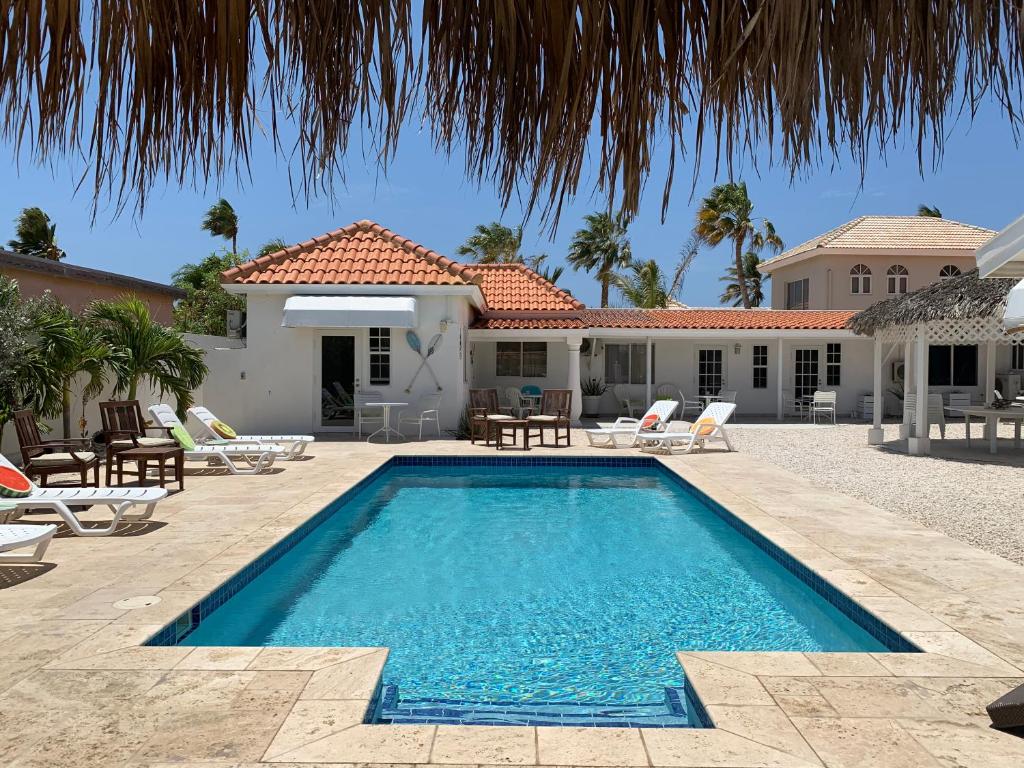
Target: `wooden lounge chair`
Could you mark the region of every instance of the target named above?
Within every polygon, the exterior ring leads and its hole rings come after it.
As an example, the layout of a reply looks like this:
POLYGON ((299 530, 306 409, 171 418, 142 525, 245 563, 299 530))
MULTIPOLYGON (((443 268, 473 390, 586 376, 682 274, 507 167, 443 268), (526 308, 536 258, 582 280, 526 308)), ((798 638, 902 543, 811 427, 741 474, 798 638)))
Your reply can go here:
POLYGON ((128 401, 105 401, 99 403, 102 427, 107 446, 106 469, 106 485, 111 485, 114 456, 120 451, 141 447, 166 447, 173 446, 177 443, 170 435, 170 430, 162 426, 148 426, 143 416, 141 406, 138 400, 128 401), (147 435, 147 431, 157 433, 153 435, 147 435))
POLYGON ((39 476, 41 485, 47 485, 50 475, 73 473, 78 474, 81 486, 89 486, 88 475, 90 468, 93 474, 92 486, 99 486, 99 459, 88 447, 91 441, 87 439, 42 440, 37 423, 32 410, 20 410, 12 414, 21 451, 25 474, 30 477, 39 476))
POLYGON ((558 446, 560 441, 564 439, 566 447, 571 445, 570 429, 572 390, 566 389, 547 389, 543 391, 539 413, 530 415, 527 420, 530 427, 538 430, 541 446, 545 445, 544 440, 544 430, 549 429, 554 431, 554 447, 558 446))
POLYGON ((483 438, 486 445, 490 445, 493 421, 510 420, 514 418, 511 414, 509 408, 503 408, 499 405, 497 389, 470 389, 470 435, 471 443, 475 444, 477 439, 483 438))

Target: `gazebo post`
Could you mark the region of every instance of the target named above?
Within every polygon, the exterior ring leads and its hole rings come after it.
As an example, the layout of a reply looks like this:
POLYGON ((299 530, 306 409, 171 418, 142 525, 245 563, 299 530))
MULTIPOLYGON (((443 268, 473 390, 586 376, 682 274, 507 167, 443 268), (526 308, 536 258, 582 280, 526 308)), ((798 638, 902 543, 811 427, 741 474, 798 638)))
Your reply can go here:
POLYGON ((913 356, 914 352, 913 347, 913 337, 909 335, 904 345, 904 355, 903 359, 904 365, 903 387, 904 391, 904 405, 902 409, 902 418, 899 433, 900 439, 908 439, 911 437, 910 432, 910 420, 909 413, 905 405, 905 399, 907 395, 913 392, 913 356))
POLYGON ((912 436, 908 438, 908 453, 915 455, 926 455, 929 451, 929 436, 930 426, 928 422, 928 366, 927 362, 928 348, 926 326, 918 325, 915 331, 914 343, 915 351, 914 359, 915 363, 914 369, 916 403, 915 414, 915 425, 912 436))
POLYGON ((985 346, 986 361, 985 364, 985 390, 983 403, 990 406, 994 399, 994 391, 996 387, 996 359, 997 353, 995 341, 989 340, 985 346))
POLYGON ((873 426, 869 429, 868 438, 868 445, 881 445, 884 439, 884 434, 882 428, 882 418, 884 410, 884 394, 882 390, 882 350, 883 344, 879 336, 874 336, 873 375, 873 405, 872 409, 873 426))

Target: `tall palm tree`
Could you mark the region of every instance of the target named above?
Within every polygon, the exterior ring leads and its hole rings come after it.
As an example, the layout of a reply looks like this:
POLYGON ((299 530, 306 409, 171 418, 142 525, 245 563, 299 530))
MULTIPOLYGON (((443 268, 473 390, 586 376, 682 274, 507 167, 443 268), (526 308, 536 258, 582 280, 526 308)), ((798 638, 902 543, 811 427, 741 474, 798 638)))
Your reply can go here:
POLYGON ((231 253, 237 252, 237 237, 239 224, 237 215, 230 203, 226 199, 222 198, 208 209, 201 225, 201 229, 207 231, 213 236, 218 236, 231 241, 231 253))
POLYGON ((567 260, 574 270, 596 271, 596 276, 601 285, 601 307, 608 307, 609 284, 613 281, 615 270, 628 267, 632 260, 631 246, 627 234, 627 222, 623 214, 596 213, 585 216, 585 226, 577 231, 573 238, 567 260))
MULTIPOLYGON (((760 307, 764 302, 762 276, 759 270, 760 259, 757 253, 752 251, 746 251, 743 256, 743 283, 745 284, 752 307, 760 307)), ((727 284, 719 299, 720 303, 725 304, 731 302, 734 307, 742 306, 741 282, 737 278, 737 272, 735 266, 731 266, 726 269, 726 274, 719 279, 727 284)))
POLYGON ((699 252, 702 242, 700 238, 694 234, 691 234, 687 241, 681 248, 679 253, 680 259, 676 266, 673 275, 673 279, 668 292, 671 298, 678 298, 682 290, 685 279, 688 272, 699 252))
POLYGON ((632 262, 629 266, 629 273, 613 275, 612 282, 622 295, 624 300, 635 307, 651 309, 667 307, 670 296, 666 289, 665 276, 656 261, 652 259, 644 262, 632 262))
POLYGON ((474 232, 457 250, 457 255, 469 257, 479 263, 515 263, 524 261, 520 252, 522 244, 523 232, 522 227, 510 228, 497 221, 476 226, 474 232))
POLYGON ((924 204, 920 204, 917 209, 917 216, 927 217, 942 218, 942 211, 937 207, 924 204))
POLYGON ((146 305, 136 297, 126 296, 112 301, 97 301, 92 303, 86 313, 87 320, 95 325, 100 338, 110 349, 108 364, 114 375, 116 394, 125 393, 128 400, 137 399, 138 384, 147 380, 163 394, 168 392, 175 396, 180 416, 192 405, 192 391, 201 385, 208 372, 202 351, 189 346, 180 333, 154 322, 146 305))
MULTIPOLYGON (((698 211, 694 232, 705 243, 715 246, 727 239, 733 242, 736 274, 744 274, 743 255, 746 250, 759 251, 765 247, 776 253, 782 250, 783 243, 771 222, 763 218, 758 219, 753 216, 753 204, 749 197, 745 182, 730 182, 714 186, 708 196, 704 198, 698 211)), ((748 310, 752 305, 746 281, 739 281, 741 305, 748 310)))
POLYGON ((51 223, 49 216, 41 209, 37 207, 30 207, 22 210, 15 222, 15 239, 9 240, 8 245, 14 252, 23 254, 36 256, 56 261, 65 258, 66 254, 57 244, 55 233, 56 225, 51 223))

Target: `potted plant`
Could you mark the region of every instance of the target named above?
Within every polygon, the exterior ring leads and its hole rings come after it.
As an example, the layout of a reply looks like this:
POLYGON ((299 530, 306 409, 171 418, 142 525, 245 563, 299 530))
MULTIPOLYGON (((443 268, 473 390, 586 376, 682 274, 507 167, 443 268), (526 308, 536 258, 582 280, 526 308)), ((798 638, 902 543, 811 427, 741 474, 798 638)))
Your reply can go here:
POLYGON ((607 391, 608 387, 603 380, 595 378, 591 378, 586 380, 581 381, 582 399, 582 411, 585 416, 595 416, 599 414, 602 395, 607 391))

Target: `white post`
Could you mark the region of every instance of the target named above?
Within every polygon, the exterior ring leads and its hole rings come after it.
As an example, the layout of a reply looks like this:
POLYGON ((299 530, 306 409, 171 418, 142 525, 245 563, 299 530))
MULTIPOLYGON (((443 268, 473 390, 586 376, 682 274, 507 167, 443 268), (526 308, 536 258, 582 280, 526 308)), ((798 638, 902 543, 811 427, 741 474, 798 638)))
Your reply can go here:
MULTIPOLYGON (((996 365, 997 349, 995 341, 987 341, 985 348, 985 385, 986 389, 983 402, 987 405, 991 405, 994 399, 994 391, 996 387, 996 365)), ((1008 395, 1004 391, 1003 396, 1013 398, 1013 394, 1008 395)))
POLYGON ((572 390, 571 421, 576 424, 579 420, 582 412, 582 396, 580 366, 580 357, 581 339, 567 339, 568 355, 568 377, 567 388, 572 390))
MULTIPOLYGON (((904 347, 904 371, 903 384, 904 398, 913 392, 914 381, 913 376, 913 351, 914 340, 912 336, 906 340, 904 347)), ((908 439, 910 436, 910 417, 904 401, 901 424, 899 431, 899 435, 900 439, 908 439)))
POLYGON ((652 354, 653 346, 651 337, 647 337, 646 342, 646 396, 645 409, 650 407, 652 403, 652 385, 653 365, 652 354))
POLYGON ((884 410, 884 393, 882 389, 882 341, 876 336, 874 340, 873 373, 873 426, 868 431, 868 445, 881 445, 884 440, 884 434, 882 428, 882 418, 884 410))
POLYGON ((916 404, 914 436, 908 439, 908 452, 914 455, 926 455, 929 451, 929 437, 930 425, 928 421, 928 385, 927 380, 928 366, 927 362, 928 348, 926 329, 924 325, 919 325, 916 330, 915 341, 915 362, 914 371, 916 404))
POLYGON ((784 397, 783 393, 784 385, 784 359, 783 338, 779 337, 777 341, 777 359, 776 363, 777 371, 777 418, 780 422, 784 417, 784 397))

